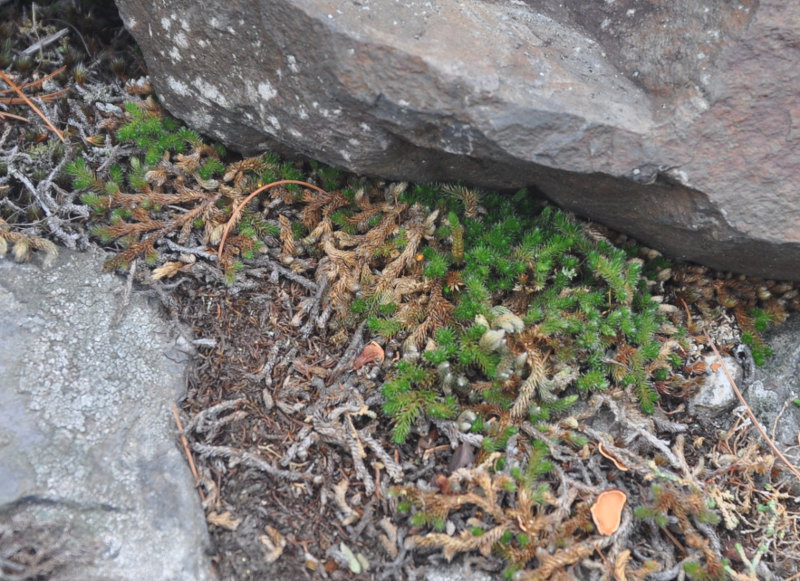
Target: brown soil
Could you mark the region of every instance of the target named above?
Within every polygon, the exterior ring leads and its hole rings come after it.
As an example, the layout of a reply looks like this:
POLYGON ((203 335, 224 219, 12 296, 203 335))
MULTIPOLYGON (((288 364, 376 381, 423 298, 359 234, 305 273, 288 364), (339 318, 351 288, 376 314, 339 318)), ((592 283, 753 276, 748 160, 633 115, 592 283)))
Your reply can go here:
MULTIPOLYGON (((225 290, 183 285, 178 296, 181 319, 192 324, 195 337, 214 339, 215 347, 201 349, 190 377, 188 395, 183 407, 189 417, 225 406, 224 412, 213 413, 210 420, 189 431, 190 438, 217 450, 200 462, 204 494, 210 510, 218 514, 229 513, 236 526, 209 526, 218 552, 216 559, 222 579, 283 579, 312 576, 307 564, 327 570, 333 578, 372 579, 372 574, 354 575, 341 569, 326 553, 343 541, 355 552, 362 552, 370 563, 390 567, 378 540, 380 518, 391 512, 384 486, 367 498, 343 446, 344 435, 332 434, 331 440, 311 443, 307 456, 284 466, 280 462, 289 448, 301 441, 312 424, 307 415, 309 408, 315 408, 320 419, 358 393, 367 401, 375 401, 377 381, 334 376, 334 370, 347 353, 347 345, 333 345, 328 338, 305 332, 291 321, 300 302, 313 294, 296 283, 282 280, 276 284, 265 281, 261 288, 232 298, 225 290), (321 499, 318 482, 332 483, 349 482, 348 497, 355 510, 366 515, 357 525, 345 529, 340 523, 340 511, 333 498, 321 499), (274 478, 247 461, 233 467, 226 457, 230 451, 237 460, 245 452, 253 453, 286 473, 274 478), (274 548, 262 541, 271 527, 280 532, 286 543, 280 558, 271 563, 267 557, 274 548), (318 558, 316 565, 306 555, 318 558), (324 398, 330 405, 319 405, 324 398), (228 408, 230 401, 240 402, 228 408)), ((374 435, 385 442, 389 430, 385 427, 374 435)), ((403 562, 397 564, 398 578, 407 576, 399 572, 403 562)))

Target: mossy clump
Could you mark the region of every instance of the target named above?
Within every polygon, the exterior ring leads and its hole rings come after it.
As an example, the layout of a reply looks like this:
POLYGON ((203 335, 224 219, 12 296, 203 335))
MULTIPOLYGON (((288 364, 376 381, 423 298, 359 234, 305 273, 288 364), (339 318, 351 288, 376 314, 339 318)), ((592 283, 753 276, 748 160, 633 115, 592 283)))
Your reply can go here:
POLYGON ((395 441, 405 442, 413 424, 423 416, 442 418, 442 405, 451 418, 457 411, 450 402, 454 398, 480 415, 501 418, 496 426, 526 418, 537 423, 576 401, 576 397, 617 385, 630 390, 645 413, 653 413, 658 396, 651 379, 657 370, 669 367, 669 350, 657 334, 662 321, 642 273, 643 261, 636 257, 636 249, 622 249, 595 235, 570 215, 550 206, 538 207, 523 191, 512 197, 482 196, 482 211, 469 218, 465 212, 476 195, 468 189, 455 189, 456 195, 432 195, 430 185, 413 188, 405 198, 408 203, 429 202, 446 218, 422 250, 423 276, 440 282, 444 299, 452 306, 449 326, 435 331, 419 361, 411 348, 408 359, 383 386, 384 411, 395 419, 395 441), (436 371, 447 364, 446 375, 436 371))
MULTIPOLYGON (((82 191, 81 200, 92 209, 92 232, 102 243, 118 250, 108 267, 124 269, 136 258, 157 257, 156 247, 167 238, 182 246, 192 243, 212 246, 219 243, 233 208, 257 185, 279 178, 294 177, 296 172, 269 153, 244 163, 229 163, 223 146, 207 144, 196 132, 185 127, 166 113, 152 97, 127 103, 124 107, 125 117, 117 130, 112 133, 113 141, 134 146, 133 153, 100 171, 91 166, 80 156, 64 166, 65 173, 71 177, 75 190, 82 191)), ((258 213, 246 208, 236 217, 238 228, 231 233, 222 263, 224 280, 231 285, 243 265, 242 260, 248 260, 264 248, 263 237, 277 235, 281 229, 275 224, 266 223, 258 213)))

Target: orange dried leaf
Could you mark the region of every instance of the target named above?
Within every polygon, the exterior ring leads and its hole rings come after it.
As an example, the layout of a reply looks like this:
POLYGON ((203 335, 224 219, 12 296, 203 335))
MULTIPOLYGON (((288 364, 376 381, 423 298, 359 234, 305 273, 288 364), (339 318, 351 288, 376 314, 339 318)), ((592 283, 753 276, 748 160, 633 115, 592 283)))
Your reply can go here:
POLYGON ((382 363, 384 359, 384 350, 377 342, 373 341, 364 347, 362 351, 356 359, 354 360, 352 368, 354 370, 358 370, 364 365, 371 363, 382 363))
POLYGON ((609 452, 605 449, 602 442, 598 442, 597 448, 601 455, 612 461, 617 468, 621 471, 628 471, 629 469, 622 462, 609 452))
POLYGON ((707 369, 707 364, 703 361, 696 361, 685 366, 684 365, 684 370, 686 373, 697 374, 701 374, 706 373, 707 369))
POLYGON ((622 512, 627 501, 627 496, 622 490, 616 489, 610 489, 601 493, 598 497, 594 505, 590 509, 593 520, 598 531, 602 535, 610 535, 617 531, 620 525, 622 512))

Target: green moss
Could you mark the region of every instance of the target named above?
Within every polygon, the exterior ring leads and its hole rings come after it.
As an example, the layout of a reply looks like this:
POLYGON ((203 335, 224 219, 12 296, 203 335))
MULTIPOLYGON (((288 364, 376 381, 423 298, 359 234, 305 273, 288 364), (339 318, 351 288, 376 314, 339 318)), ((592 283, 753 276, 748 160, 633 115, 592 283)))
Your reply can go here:
POLYGON ((222 161, 216 158, 209 158, 203 162, 198 172, 198 173, 202 179, 207 180, 220 175, 224 172, 225 166, 222 161))

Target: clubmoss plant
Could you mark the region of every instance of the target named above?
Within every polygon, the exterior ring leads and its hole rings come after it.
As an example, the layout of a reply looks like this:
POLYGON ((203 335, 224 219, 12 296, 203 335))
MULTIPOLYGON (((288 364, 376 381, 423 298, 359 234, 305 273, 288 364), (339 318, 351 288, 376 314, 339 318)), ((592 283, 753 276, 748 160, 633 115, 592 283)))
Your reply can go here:
MULTIPOLYGON (((154 249, 165 238, 171 238, 183 246, 199 229, 198 239, 206 244, 217 244, 232 207, 258 182, 289 173, 288 167, 280 166, 269 156, 238 166, 223 163, 224 147, 207 145, 197 133, 184 127, 164 112, 151 97, 142 101, 127 103, 124 108, 128 118, 114 134, 116 141, 133 144, 137 153, 101 172, 91 167, 84 158, 79 157, 64 166, 65 173, 72 178, 74 189, 84 192, 80 199, 95 212, 92 232, 103 244, 114 245, 119 252, 109 263, 108 267, 124 269, 134 259, 141 257, 147 262, 156 262, 158 254, 154 249), (166 209, 180 206, 186 210, 178 213, 166 209), (224 181, 233 182, 230 186, 220 187, 224 181)), ((237 234, 231 238, 223 264, 225 281, 231 283, 242 266, 241 259, 250 259, 263 248, 262 237, 276 234, 276 226, 268 224, 256 213, 246 209, 241 215, 237 234)))
MULTIPOLYGON (((409 375, 401 371, 384 385, 385 411, 399 423, 394 439, 401 442, 410 434, 409 427, 435 401, 443 402, 454 393, 464 405, 473 406, 479 414, 508 415, 522 394, 529 409, 523 415, 535 422, 547 421, 551 414, 564 410, 581 395, 619 385, 631 389, 644 411, 652 414, 658 396, 652 385, 652 373, 669 366, 656 334, 661 321, 642 274, 642 262, 606 241, 589 238, 578 221, 551 207, 537 209, 522 191, 512 198, 487 197, 485 211, 470 218, 464 214, 461 198, 437 196, 431 186, 418 186, 404 199, 409 203, 430 202, 447 218, 422 251, 424 278, 458 281, 458 285, 445 285, 444 297, 453 304, 453 325, 436 333, 422 359, 433 367, 448 363, 450 374, 458 380, 432 391, 431 375, 409 375), (535 381, 527 382, 533 372, 524 360, 545 357, 560 363, 546 366, 550 376, 537 366, 535 381), (415 389, 425 394, 418 399, 409 396, 415 389), (571 388, 575 394, 562 393, 571 388), (521 360, 514 369, 513 360, 521 360)), ((486 436, 486 451, 500 450, 510 434, 502 421, 499 432, 486 436)))
POLYGON ((418 545, 442 548, 446 557, 469 550, 500 554, 507 562, 507 576, 530 565, 539 546, 563 546, 564 562, 593 552, 594 548, 571 546, 575 531, 593 531, 588 509, 563 522, 555 516, 548 476, 553 468, 549 446, 536 432, 577 451, 589 442, 580 431, 554 427, 561 416, 582 398, 612 388, 625 390, 645 413, 652 413, 659 398, 653 383, 672 367, 672 344, 658 333, 663 320, 650 294, 636 248, 622 249, 595 235, 571 216, 552 207, 539 205, 522 191, 511 197, 472 194, 461 186, 445 189, 426 185, 414 187, 401 199, 409 204, 426 204, 441 217, 420 250, 423 278, 436 282, 450 308, 443 324, 418 341, 426 347, 420 355, 412 331, 404 343, 404 358, 383 386, 383 411, 394 421, 393 439, 402 445, 414 436, 416 427, 450 420, 465 436, 463 441, 479 441, 478 468, 439 479, 440 490, 424 492, 414 486, 395 489, 417 526, 431 526, 434 532, 413 538, 418 545), (451 513, 470 503, 495 524, 465 529, 455 536, 435 532, 451 513))
MULTIPOLYGON (((137 154, 101 171, 80 159, 66 167, 96 217, 95 234, 119 251, 114 267, 139 257, 154 266, 167 246, 192 247, 205 259, 229 222, 234 224, 222 262, 225 283, 232 284, 247 262, 267 246, 273 258, 300 274, 315 261, 317 276, 329 289, 319 308, 339 319, 332 341, 347 342, 351 330, 363 320, 367 331, 402 357, 381 386, 382 410, 392 424, 392 439, 401 449, 430 434, 473 448, 478 468, 458 468, 449 476, 439 475, 434 491, 405 486, 397 490, 412 524, 435 532, 415 537, 420 545, 442 548, 447 556, 470 550, 499 553, 508 563, 507 575, 537 563, 544 576, 551 561, 538 559, 536 548, 557 547, 551 562, 573 563, 597 550, 587 539, 593 530, 586 491, 569 518, 557 509, 569 500, 555 501, 558 454, 585 454, 593 444, 572 416, 580 401, 609 390, 649 415, 660 399, 655 385, 668 384, 682 358, 673 351, 680 340, 661 328, 664 319, 649 291, 670 265, 647 266, 634 246, 620 248, 568 214, 530 198, 524 191, 504 197, 457 186, 420 185, 380 187, 312 163, 312 178, 332 191, 320 192, 287 187, 255 199, 234 218, 232 210, 263 183, 303 177, 298 167, 267 155, 226 164, 220 152, 170 120, 150 101, 126 107, 127 119, 114 137, 136 146, 137 154), (470 505, 491 518, 462 528, 458 536, 441 534, 451 516, 470 505)), ((775 309, 757 310, 732 282, 713 291, 720 305, 741 311, 744 323, 756 338, 773 318, 775 309)), ((659 523, 676 515, 658 506, 660 491, 652 492, 654 501, 639 509, 639 516, 659 523)), ((185 273, 190 265, 174 259, 152 272, 185 273)), ((689 518, 712 525, 713 511, 694 511, 689 518)), ((694 574, 718 571, 718 563, 705 559, 694 574)))

